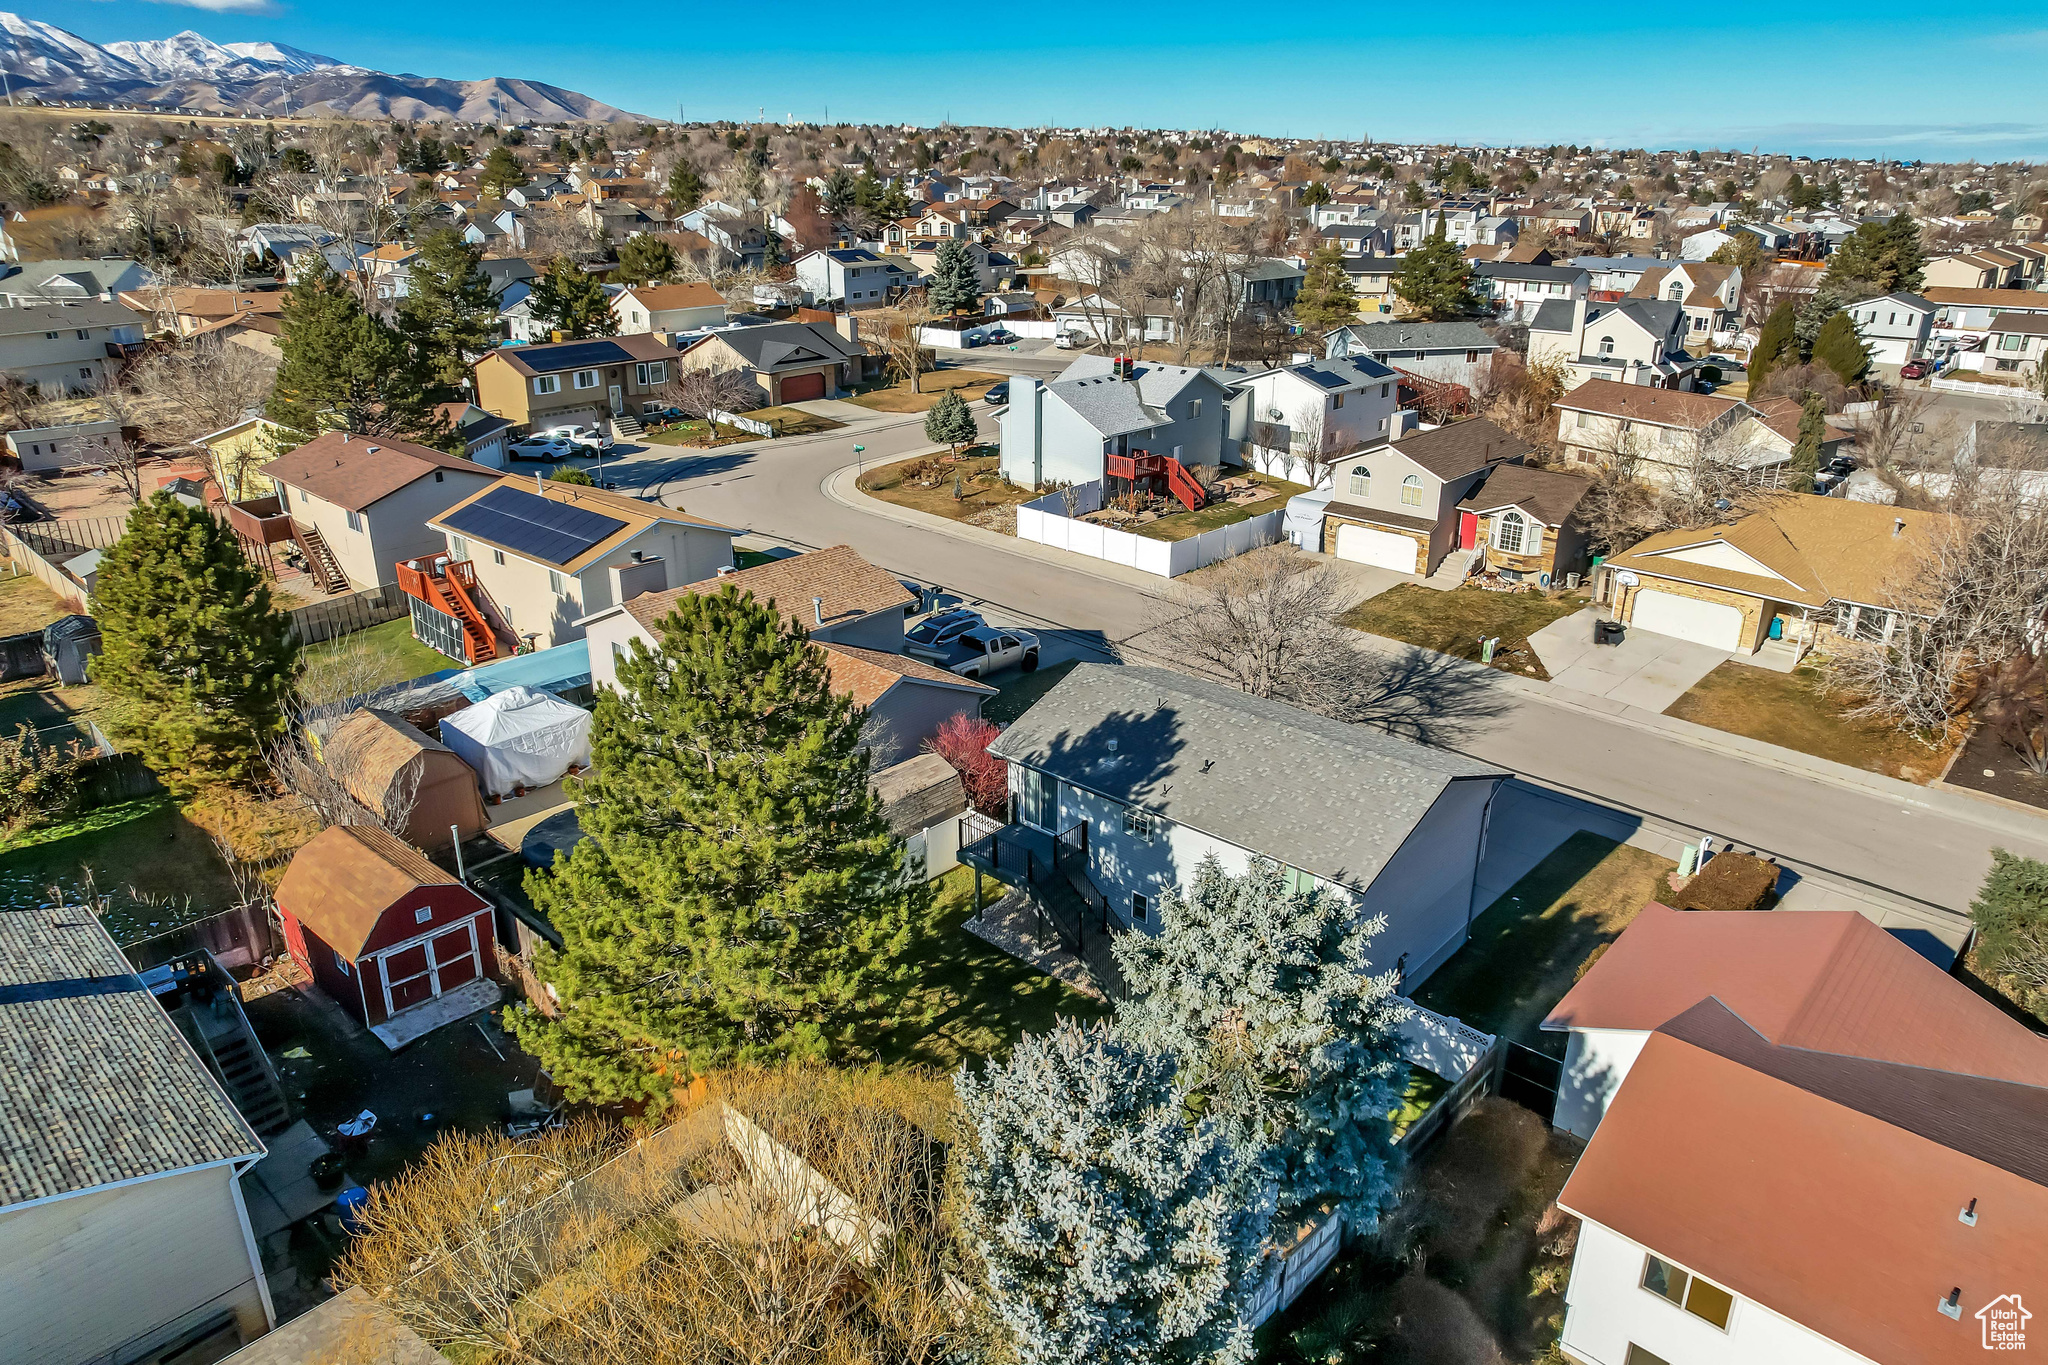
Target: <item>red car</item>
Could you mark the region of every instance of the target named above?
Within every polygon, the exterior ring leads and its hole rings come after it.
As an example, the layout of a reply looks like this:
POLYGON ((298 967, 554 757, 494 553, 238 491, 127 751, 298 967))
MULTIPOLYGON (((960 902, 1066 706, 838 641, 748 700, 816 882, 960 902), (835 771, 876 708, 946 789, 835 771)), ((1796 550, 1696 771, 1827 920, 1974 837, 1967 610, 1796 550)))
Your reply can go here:
POLYGON ((1900 371, 1901 377, 1907 379, 1915 379, 1922 378, 1932 373, 1934 368, 1933 362, 1925 359, 1913 359, 1903 364, 1900 371))

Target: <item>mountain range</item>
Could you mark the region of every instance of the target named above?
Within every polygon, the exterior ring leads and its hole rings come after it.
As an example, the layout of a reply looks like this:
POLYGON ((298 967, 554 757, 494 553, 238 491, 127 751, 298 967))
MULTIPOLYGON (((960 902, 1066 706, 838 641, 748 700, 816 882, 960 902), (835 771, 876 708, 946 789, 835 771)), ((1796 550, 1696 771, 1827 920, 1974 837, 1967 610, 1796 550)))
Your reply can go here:
POLYGON ((537 82, 506 78, 465 81, 386 73, 273 42, 216 43, 190 30, 166 39, 95 44, 56 26, 0 11, 0 70, 5 72, 13 96, 129 103, 229 113, 312 114, 355 118, 482 122, 625 122, 640 118, 577 92, 537 82))

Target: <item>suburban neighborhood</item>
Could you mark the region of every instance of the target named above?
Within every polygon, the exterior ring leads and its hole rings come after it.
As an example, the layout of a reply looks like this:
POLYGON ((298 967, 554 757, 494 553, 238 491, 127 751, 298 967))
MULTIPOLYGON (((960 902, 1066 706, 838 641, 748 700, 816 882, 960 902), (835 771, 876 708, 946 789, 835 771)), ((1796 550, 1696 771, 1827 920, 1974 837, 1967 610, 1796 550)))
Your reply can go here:
MULTIPOLYGON (((1459 110, 1357 111, 1403 137, 1278 135, 1253 96, 1236 130, 1134 126, 1125 96, 1072 105, 1091 125, 960 122, 919 93, 817 74, 799 113, 762 103, 799 77, 795 37, 757 34, 657 117, 537 80, 404 76, 271 41, 125 38, 159 19, 121 0, 83 29, 0 14, 0 1198, 0 1365, 734 1365, 780 1361, 1269 1365, 1918 1365, 2024 1351, 2048 1302, 2048 161, 2018 141, 1840 144, 1819 125, 1680 136, 1587 127, 1578 143, 1458 136, 1459 110)), ((948 96, 984 117, 1044 52, 983 50, 988 89, 948 96)), ((638 74, 602 86, 565 33, 559 77, 653 108, 638 74)), ((205 4, 224 36, 283 31, 283 10, 205 4)), ((376 27, 454 43, 435 15, 374 15, 346 31, 376 27)), ((661 20, 642 65, 685 59, 661 20)), ((1082 55, 1169 56, 1160 36, 1082 55)))

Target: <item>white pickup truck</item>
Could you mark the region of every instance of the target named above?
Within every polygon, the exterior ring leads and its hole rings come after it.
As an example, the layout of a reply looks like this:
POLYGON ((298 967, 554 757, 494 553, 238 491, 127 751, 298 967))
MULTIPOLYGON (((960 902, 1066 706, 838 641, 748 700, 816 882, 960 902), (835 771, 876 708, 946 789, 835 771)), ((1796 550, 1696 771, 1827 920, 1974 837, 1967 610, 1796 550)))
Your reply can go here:
POLYGON ((1027 672, 1035 670, 1039 662, 1039 640, 1034 634, 1021 630, 982 626, 966 630, 940 645, 907 644, 905 653, 966 677, 983 678, 1008 667, 1017 666, 1027 672))

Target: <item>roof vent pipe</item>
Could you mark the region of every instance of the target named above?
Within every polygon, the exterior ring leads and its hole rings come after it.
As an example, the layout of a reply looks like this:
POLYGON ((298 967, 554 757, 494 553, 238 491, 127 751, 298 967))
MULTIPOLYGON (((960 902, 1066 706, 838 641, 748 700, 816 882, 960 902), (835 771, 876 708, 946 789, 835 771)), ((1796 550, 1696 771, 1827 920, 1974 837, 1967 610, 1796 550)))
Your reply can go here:
POLYGON ((1894 524, 1893 535, 1895 538, 1901 535, 1906 526, 1906 522, 1904 518, 1900 517, 1894 519, 1894 524))
POLYGON ((822 611, 822 596, 813 596, 811 600, 813 608, 814 624, 821 626, 825 623, 822 611))

